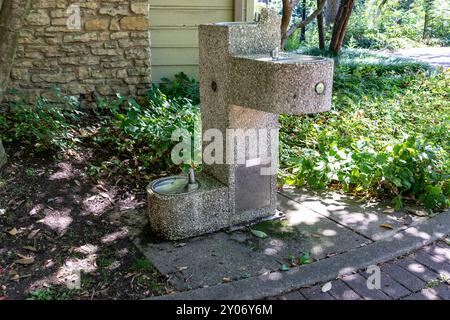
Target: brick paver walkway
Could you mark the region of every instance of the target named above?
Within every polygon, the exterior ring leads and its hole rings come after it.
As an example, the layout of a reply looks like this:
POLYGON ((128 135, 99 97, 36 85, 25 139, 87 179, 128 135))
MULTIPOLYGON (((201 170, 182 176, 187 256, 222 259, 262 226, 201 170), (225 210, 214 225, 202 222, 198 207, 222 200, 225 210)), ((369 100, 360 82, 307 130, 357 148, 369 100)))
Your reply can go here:
POLYGON ((406 256, 397 259, 383 264, 379 265, 381 272, 381 289, 376 289, 370 290, 367 285, 367 279, 371 274, 367 273, 363 270, 357 273, 344 276, 344 277, 331 281, 332 287, 329 291, 323 292, 324 283, 307 288, 303 288, 271 299, 288 300, 359 300, 363 299, 372 300, 413 299, 411 300, 450 300, 450 247, 445 241, 438 241, 406 256))

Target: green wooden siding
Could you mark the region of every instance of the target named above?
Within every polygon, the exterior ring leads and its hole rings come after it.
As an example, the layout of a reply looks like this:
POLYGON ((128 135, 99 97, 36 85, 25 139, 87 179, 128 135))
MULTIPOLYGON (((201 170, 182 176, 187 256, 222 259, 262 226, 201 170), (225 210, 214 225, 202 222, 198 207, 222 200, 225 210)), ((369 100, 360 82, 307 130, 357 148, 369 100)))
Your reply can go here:
POLYGON ((191 76, 198 77, 198 25, 206 23, 229 21, 234 21, 236 16, 235 7, 235 1, 244 1, 242 16, 248 19, 253 15, 253 0, 150 0, 150 17, 152 76, 153 82, 159 82, 162 77, 172 78, 174 74, 182 71, 191 76))

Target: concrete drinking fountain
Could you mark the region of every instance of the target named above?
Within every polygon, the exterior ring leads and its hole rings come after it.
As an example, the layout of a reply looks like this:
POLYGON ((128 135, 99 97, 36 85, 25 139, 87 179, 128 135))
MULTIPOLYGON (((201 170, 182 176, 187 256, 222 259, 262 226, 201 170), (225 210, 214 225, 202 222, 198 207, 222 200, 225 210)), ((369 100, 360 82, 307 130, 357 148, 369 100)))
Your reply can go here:
POLYGON ((191 170, 190 175, 165 178, 154 181, 148 185, 148 211, 150 228, 154 234, 170 240, 178 240, 249 223, 268 217, 276 213, 276 166, 278 159, 278 114, 302 114, 323 112, 330 109, 333 75, 333 60, 323 58, 277 52, 280 41, 280 19, 276 13, 263 10, 259 22, 247 23, 219 23, 199 26, 200 60, 200 86, 203 141, 203 172, 195 176, 191 170), (214 141, 215 149, 206 143, 210 137, 209 132, 219 133, 221 137, 226 137, 225 142, 214 141), (219 153, 227 156, 223 161, 217 160, 219 153), (256 143, 252 135, 252 131, 257 133, 256 143), (216 160, 209 162, 207 155, 216 160))

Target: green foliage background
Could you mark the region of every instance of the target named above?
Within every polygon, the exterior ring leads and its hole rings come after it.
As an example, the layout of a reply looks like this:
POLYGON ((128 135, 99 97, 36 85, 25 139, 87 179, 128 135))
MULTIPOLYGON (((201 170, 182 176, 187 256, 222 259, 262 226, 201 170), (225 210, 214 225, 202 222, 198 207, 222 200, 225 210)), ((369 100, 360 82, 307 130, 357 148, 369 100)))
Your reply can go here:
MULTIPOLYGON (((378 55, 365 50, 348 49, 335 59, 333 106, 329 112, 312 115, 280 117, 281 162, 280 183, 321 189, 330 188, 365 196, 387 197, 392 198, 397 209, 403 206, 405 199, 418 202, 431 209, 445 208, 449 205, 450 187, 450 76, 448 71, 439 72, 425 65, 407 60, 378 55)), ((138 101, 133 98, 119 96, 115 99, 107 99, 97 102, 98 129, 90 135, 89 140, 98 148, 107 148, 117 155, 116 159, 104 166, 90 168, 93 175, 99 174, 111 166, 123 166, 122 160, 127 161, 126 171, 134 176, 176 169, 170 158, 171 151, 176 142, 170 138, 175 129, 183 128, 193 132, 200 120, 199 106, 192 101, 199 101, 198 84, 181 73, 176 79, 161 86, 150 89, 146 97, 138 101)), ((38 150, 53 149, 63 150, 77 145, 72 132, 80 126, 79 119, 80 112, 69 97, 63 97, 56 91, 59 102, 51 102, 41 97, 32 106, 21 100, 11 105, 15 113, 0 117, 0 133, 3 141, 15 141, 27 144, 38 150)), ((302 53, 317 55, 323 53, 311 48, 302 53)))

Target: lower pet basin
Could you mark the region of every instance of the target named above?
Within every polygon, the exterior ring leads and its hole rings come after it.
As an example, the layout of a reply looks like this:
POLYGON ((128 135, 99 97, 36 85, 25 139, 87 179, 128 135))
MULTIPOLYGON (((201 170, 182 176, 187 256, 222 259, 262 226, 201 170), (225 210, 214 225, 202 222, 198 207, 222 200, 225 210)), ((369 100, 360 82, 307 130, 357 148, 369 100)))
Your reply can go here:
POLYGON ((175 176, 159 179, 152 182, 148 185, 147 189, 149 225, 150 229, 154 235, 170 240, 177 240, 192 237, 226 228, 230 225, 229 202, 229 192, 228 187, 222 184, 213 178, 203 174, 199 174, 195 184, 190 184, 194 186, 195 190, 189 189, 188 177, 182 176, 175 176))
POLYGON ((156 193, 162 195, 177 195, 188 194, 197 190, 201 185, 197 182, 191 185, 189 182, 188 177, 184 176, 173 176, 159 179, 154 181, 151 185, 151 189, 156 193))

